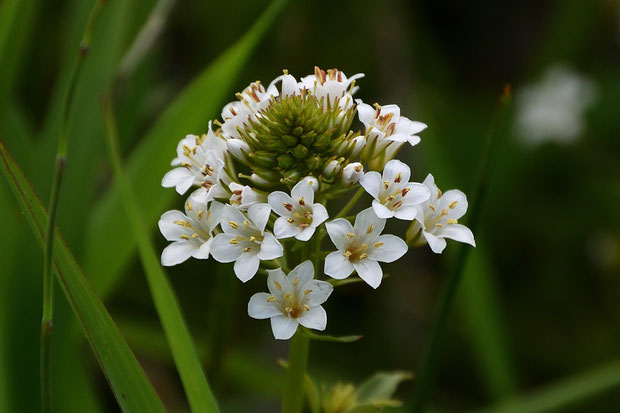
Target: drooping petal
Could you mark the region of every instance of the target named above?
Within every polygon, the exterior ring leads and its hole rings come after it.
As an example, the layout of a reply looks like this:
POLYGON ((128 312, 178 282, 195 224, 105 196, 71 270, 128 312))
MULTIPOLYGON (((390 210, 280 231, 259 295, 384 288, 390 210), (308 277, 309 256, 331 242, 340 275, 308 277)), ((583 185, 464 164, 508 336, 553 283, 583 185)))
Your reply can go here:
POLYGON ((277 218, 274 224, 274 235, 279 239, 287 238, 295 236, 301 232, 301 228, 293 223, 289 223, 287 217, 282 216, 277 218))
POLYGON ((368 127, 372 124, 375 117, 376 111, 373 107, 369 105, 364 103, 361 99, 356 99, 358 116, 359 120, 367 127, 368 127))
POLYGON ((264 319, 274 317, 278 315, 283 315, 281 310, 276 303, 268 301, 272 296, 267 293, 255 293, 250 299, 248 306, 248 315, 253 318, 258 319, 264 319))
POLYGON ((372 260, 389 263, 394 261, 402 257, 407 252, 408 248, 407 244, 399 237, 389 234, 385 234, 378 237, 368 251, 368 257, 372 260))
POLYGON ((364 175, 359 182, 364 189, 374 198, 378 198, 381 190, 382 180, 381 176, 378 172, 372 171, 364 174, 364 175))
POLYGON ((423 231, 423 235, 429 245, 429 246, 434 253, 440 254, 445 248, 447 243, 444 239, 436 236, 427 231, 423 231))
POLYGON ((438 198, 439 191, 437 186, 435 183, 433 175, 429 173, 423 182, 424 185, 429 189, 430 193, 430 200, 433 201, 438 198))
POLYGON ((382 179, 390 183, 394 182, 399 183, 405 183, 409 181, 410 175, 410 170, 409 166, 402 162, 396 159, 388 161, 384 168, 382 179))
POLYGON ((256 228, 261 232, 263 232, 268 221, 271 212, 271 208, 269 204, 263 203, 259 203, 253 205, 249 207, 248 212, 248 216, 256 228))
POLYGON ((347 257, 345 257, 343 251, 339 250, 328 254, 325 260, 324 269, 325 274, 333 278, 338 279, 343 279, 348 277, 354 270, 353 266, 347 257))
POLYGON ((287 209, 284 205, 293 205, 293 201, 291 197, 287 194, 281 191, 275 191, 270 193, 268 197, 268 202, 271 207, 275 213, 281 216, 288 217, 292 215, 291 210, 287 209))
POLYGON ((329 216, 327 211, 323 204, 319 204, 318 203, 313 205, 312 210, 312 222, 311 226, 316 228, 317 227, 322 223, 327 220, 329 216))
POLYGON ((288 316, 279 315, 271 318, 271 325, 273 333, 275 338, 279 340, 287 340, 291 338, 295 333, 297 329, 299 323, 295 320, 288 317, 288 316))
POLYGON ((353 263, 353 266, 357 272, 360 278, 373 288, 375 289, 381 284, 383 272, 381 267, 378 262, 371 259, 367 259, 359 261, 353 263))
POLYGON ((368 242, 372 242, 384 229, 386 220, 378 217, 372 207, 362 211, 357 215, 354 226, 356 237, 364 237, 368 242))
POLYGON ((348 241, 347 233, 353 233, 354 231, 353 227, 349 221, 343 218, 339 218, 326 223, 326 228, 329 236, 335 246, 339 249, 343 249, 347 245, 348 241))
POLYGON ((314 189, 309 185, 307 181, 302 180, 293 187, 291 191, 291 197, 295 203, 300 203, 301 199, 305 205, 312 205, 314 200, 314 189))
POLYGON ((259 268, 260 260, 256 253, 249 252, 245 252, 235 261, 234 268, 235 275, 244 283, 250 279, 254 277, 259 268))
POLYGON ((312 280, 302 287, 304 293, 309 290, 312 290, 306 296, 307 303, 310 307, 322 304, 325 302, 333 291, 334 287, 330 283, 323 281, 316 280, 312 280))
POLYGON ((269 260, 281 257, 283 256, 283 247, 273 234, 269 233, 265 233, 264 238, 261 244, 260 252, 258 254, 258 258, 261 260, 269 260))
POLYGON ((395 216, 395 211, 389 208, 382 204, 376 199, 372 201, 372 207, 377 217, 384 219, 390 218, 395 216))
POLYGON ((448 212, 448 218, 460 219, 466 212, 468 207, 468 203, 466 195, 462 191, 458 190, 449 190, 444 193, 440 199, 439 206, 439 210, 446 209, 448 212))
POLYGON ((314 278, 314 266, 310 260, 306 260, 298 265, 292 270, 290 272, 288 276, 288 280, 295 286, 299 287, 303 286, 307 283, 314 278))
POLYGON ((441 237, 451 239, 459 242, 466 243, 475 247, 476 246, 473 233, 469 228, 463 225, 459 224, 448 224, 442 228, 439 232, 441 237))
POLYGON ((311 307, 309 311, 304 311, 298 319, 299 324, 307 328, 321 331, 325 330, 327 323, 327 315, 324 309, 320 306, 311 307))
POLYGON ((232 262, 236 260, 240 257, 242 253, 242 249, 239 245, 231 244, 230 241, 237 237, 232 234, 221 233, 216 235, 211 245, 211 249, 210 253, 217 262, 225 263, 232 262))
POLYGON ((194 245, 186 241, 176 241, 167 246, 162 252, 161 257, 161 262, 163 266, 171 266, 179 264, 185 261, 192 256, 196 249, 194 245))

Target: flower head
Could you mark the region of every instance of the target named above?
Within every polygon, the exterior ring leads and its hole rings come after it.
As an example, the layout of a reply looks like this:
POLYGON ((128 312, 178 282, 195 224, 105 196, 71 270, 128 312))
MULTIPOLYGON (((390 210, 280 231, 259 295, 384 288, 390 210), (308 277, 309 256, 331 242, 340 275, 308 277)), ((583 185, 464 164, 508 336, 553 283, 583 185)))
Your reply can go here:
POLYGON ((283 253, 283 247, 271 233, 264 231, 269 217, 271 209, 268 204, 261 203, 250 206, 246 216, 238 209, 231 206, 225 206, 222 214, 221 225, 223 233, 216 235, 211 248, 211 253, 215 260, 225 263, 234 261, 234 272, 241 281, 246 282, 256 274, 261 260, 269 260, 281 257, 283 253))
POLYGON ((307 76, 301 79, 300 86, 308 90, 319 99, 324 99, 324 104, 332 107, 337 104, 343 109, 347 109, 352 106, 353 102, 352 96, 356 90, 354 86, 355 80, 364 77, 364 74, 359 73, 354 75, 349 78, 341 71, 337 69, 330 69, 326 71, 320 69, 319 67, 315 66, 313 75, 307 76))
POLYGON ((277 238, 287 238, 292 236, 301 241, 306 241, 310 239, 318 226, 328 218, 328 213, 324 206, 314 202, 314 190, 311 184, 313 181, 304 179, 295 185, 291 192, 291 196, 283 192, 279 191, 272 192, 268 197, 269 206, 280 216, 274 223, 274 233, 277 238))
POLYGON ((345 219, 340 218, 325 224, 330 238, 338 250, 329 254, 326 258, 324 272, 333 278, 338 279, 345 279, 355 270, 361 278, 373 288, 377 288, 381 283, 383 272, 378 262, 392 262, 404 255, 408 248, 403 240, 393 235, 380 235, 385 225, 386 220, 378 217, 371 207, 357 214, 354 226, 345 219))
POLYGON ((185 204, 185 214, 177 210, 168 211, 162 215, 158 223, 161 232, 168 241, 173 241, 163 251, 161 257, 162 265, 167 266, 177 265, 185 261, 190 257, 201 259, 208 259, 213 239, 213 230, 220 222, 223 205, 215 201, 209 204, 197 202, 190 197, 185 204))
POLYGON ((311 261, 304 261, 296 267, 286 276, 281 269, 269 270, 267 283, 270 293, 257 293, 252 296, 248 305, 248 313, 251 318, 262 319, 270 318, 273 334, 276 339, 286 340, 292 337, 300 324, 308 329, 324 330, 327 323, 327 314, 321 305, 325 302, 333 290, 333 286, 327 282, 314 280, 314 269, 311 261))
POLYGON ((266 201, 266 197, 262 194, 258 192, 254 189, 247 185, 244 186, 232 181, 229 185, 229 188, 232 193, 229 201, 230 205, 231 205, 245 211, 251 206, 257 203, 263 203, 266 201))
POLYGON ((429 199, 430 195, 429 189, 424 185, 418 183, 408 182, 410 177, 410 168, 405 164, 398 160, 391 160, 386 164, 382 176, 377 172, 367 172, 359 182, 369 194, 375 198, 372 203, 373 208, 378 217, 383 218, 389 218, 394 217, 405 220, 413 220, 416 216, 418 210, 417 205, 429 199))
POLYGON ((435 184, 433 175, 429 174, 423 183, 429 190, 431 195, 429 199, 418 206, 419 210, 412 233, 419 237, 417 244, 428 243, 433 252, 440 253, 445 249, 446 245, 445 239, 450 239, 476 246, 473 234, 470 229, 463 225, 458 224, 458 220, 464 215, 468 207, 467 199, 464 193, 458 190, 449 190, 442 194, 441 190, 435 184))

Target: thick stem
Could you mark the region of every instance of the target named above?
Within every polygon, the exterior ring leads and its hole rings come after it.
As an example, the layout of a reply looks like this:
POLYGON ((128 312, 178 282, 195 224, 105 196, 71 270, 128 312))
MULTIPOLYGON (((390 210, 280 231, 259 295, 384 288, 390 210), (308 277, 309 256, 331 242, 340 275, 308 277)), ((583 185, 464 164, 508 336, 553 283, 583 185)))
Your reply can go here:
POLYGON ((288 366, 282 401, 282 413, 301 413, 303 408, 304 394, 304 380, 307 364, 309 349, 309 338, 299 329, 290 341, 288 366))
POLYGON ((350 210, 354 207, 357 202, 361 197, 364 194, 365 190, 364 188, 360 188, 347 203, 343 208, 334 218, 340 218, 345 217, 350 210))

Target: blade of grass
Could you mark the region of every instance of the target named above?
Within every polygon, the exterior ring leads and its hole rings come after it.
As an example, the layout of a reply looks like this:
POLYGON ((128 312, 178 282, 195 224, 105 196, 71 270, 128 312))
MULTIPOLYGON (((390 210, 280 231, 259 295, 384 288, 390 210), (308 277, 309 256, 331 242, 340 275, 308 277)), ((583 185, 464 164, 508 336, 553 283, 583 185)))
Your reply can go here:
POLYGON ((160 264, 149 236, 150 232, 143 220, 141 211, 123 170, 118 149, 118 134, 115 120, 109 97, 104 96, 102 102, 104 117, 107 130, 107 140, 109 156, 114 172, 116 181, 119 186, 132 232, 138 246, 139 254, 146 274, 149 287, 160 319, 169 344, 191 408, 193 412, 219 412, 217 403, 210 389, 203 371, 191 336, 183 318, 176 296, 160 264))
MULTIPOLYGON (((161 178, 167 169, 179 138, 186 134, 205 129, 207 122, 217 114, 218 107, 228 94, 243 67, 260 39, 287 0, 274 0, 246 34, 208 67, 171 103, 148 133, 127 163, 126 171, 130 186, 136 190, 136 198, 142 201, 141 214, 148 228, 155 228, 156 221, 175 196, 174 191, 164 190, 160 187, 161 178)), ((135 251, 136 244, 132 238, 124 236, 129 223, 122 213, 123 207, 118 184, 114 184, 91 214, 91 218, 86 233, 85 265, 98 291, 104 298, 119 279, 123 267, 135 251), (100 251, 107 251, 106 257, 101 256, 100 251)))
MULTIPOLYGON (((99 363, 122 410, 128 412, 165 412, 165 409, 133 354, 122 337, 117 327, 71 253, 57 229, 57 241, 54 246, 54 270, 65 294, 80 322, 99 363)), ((11 156, 2 140, 0 140, 0 167, 26 218, 38 243, 43 247, 45 240, 44 228, 47 221, 47 212, 20 169, 11 156)))
POLYGON ((481 410, 480 413, 536 413, 564 411, 563 409, 569 406, 575 408, 577 403, 620 387, 620 360, 616 360, 591 370, 562 380, 531 393, 522 395, 492 407, 481 410))
MULTIPOLYGON (((440 300, 427 349, 423 355, 416 375, 417 379, 413 394, 412 411, 417 413, 424 412, 434 378, 439 352, 439 347, 450 312, 455 294, 458 289, 467 261, 468 254, 471 248, 461 244, 454 268, 448 279, 440 300)), ((475 233, 479 221, 481 205, 487 192, 492 164, 498 143, 498 136, 504 115, 510 99, 510 89, 508 85, 500 98, 483 155, 480 173, 473 194, 469 217, 469 228, 475 233)))

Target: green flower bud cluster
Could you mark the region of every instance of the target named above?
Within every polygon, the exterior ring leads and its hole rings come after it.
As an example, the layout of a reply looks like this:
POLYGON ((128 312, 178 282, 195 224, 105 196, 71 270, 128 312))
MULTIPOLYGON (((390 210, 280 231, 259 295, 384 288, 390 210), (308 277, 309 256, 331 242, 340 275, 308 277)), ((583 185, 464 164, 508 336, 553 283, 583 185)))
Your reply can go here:
POLYGON ((357 135, 349 130, 356 113, 355 105, 351 105, 347 110, 342 110, 337 104, 323 106, 323 99, 319 100, 304 89, 300 95, 273 98, 268 107, 260 112, 259 116, 249 120, 245 128, 240 128, 239 133, 250 149, 247 159, 254 173, 272 183, 271 188, 284 184, 289 189, 305 176, 312 175, 319 178, 326 164, 332 160, 350 155, 353 147, 352 142, 357 135))

